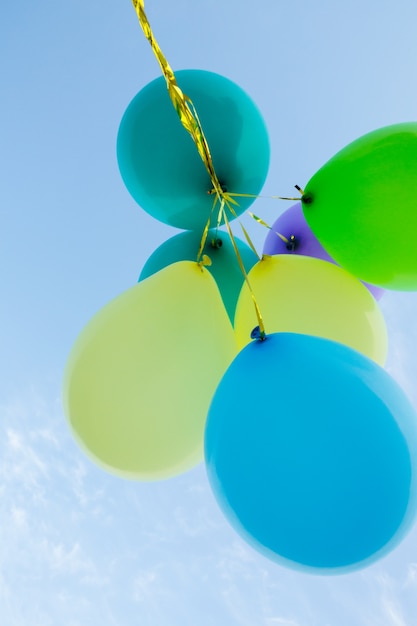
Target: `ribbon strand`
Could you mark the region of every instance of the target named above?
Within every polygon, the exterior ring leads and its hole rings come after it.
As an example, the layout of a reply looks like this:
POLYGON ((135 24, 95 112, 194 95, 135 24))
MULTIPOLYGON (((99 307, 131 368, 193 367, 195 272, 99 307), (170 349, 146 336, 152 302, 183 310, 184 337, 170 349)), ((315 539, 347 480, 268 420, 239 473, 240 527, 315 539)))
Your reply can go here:
POLYGON ((166 81, 170 98, 183 126, 191 136, 210 177, 215 192, 218 199, 225 198, 227 201, 227 194, 224 192, 215 172, 208 144, 204 134, 197 114, 194 106, 190 98, 184 94, 178 85, 173 71, 157 42, 154 36, 145 12, 144 4, 144 0, 131 0, 143 31, 150 44, 156 58, 159 64, 166 81))
MULTIPOLYGON (((172 69, 157 42, 154 36, 144 8, 144 0, 132 0, 132 3, 145 36, 150 44, 166 82, 169 96, 183 126, 192 138, 209 175, 213 188, 207 192, 215 194, 213 205, 210 216, 204 229, 196 261, 201 265, 211 264, 210 258, 203 254, 212 215, 218 202, 220 204, 218 214, 217 225, 219 226, 223 218, 239 264, 253 301, 258 321, 261 341, 265 338, 265 331, 262 316, 254 294, 250 285, 246 271, 232 232, 225 210, 225 205, 236 218, 236 213, 231 205, 238 205, 238 203, 232 196, 244 196, 248 194, 231 194, 224 190, 216 175, 209 147, 196 110, 192 101, 179 87, 172 69)), ((246 237, 252 248, 256 252, 248 234, 243 228, 246 237)))

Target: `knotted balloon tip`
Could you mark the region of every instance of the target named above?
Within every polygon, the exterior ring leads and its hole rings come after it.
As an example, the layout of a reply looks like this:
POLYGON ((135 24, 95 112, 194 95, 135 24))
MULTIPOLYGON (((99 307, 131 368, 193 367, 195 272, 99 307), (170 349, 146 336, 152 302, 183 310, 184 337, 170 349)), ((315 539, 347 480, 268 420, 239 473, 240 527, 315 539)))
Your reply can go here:
POLYGON ((304 193, 301 198, 301 200, 302 204, 307 205, 311 204, 313 201, 313 195, 310 193, 304 193))
POLYGON ((201 269, 204 267, 208 267, 212 265, 212 262, 209 256, 205 254, 203 254, 200 261, 198 261, 198 265, 201 269))
POLYGON ((286 244, 286 249, 291 252, 294 252, 297 246, 298 242, 295 237, 294 235, 291 235, 288 240, 286 244))
POLYGON ((250 335, 251 339, 255 339, 259 341, 263 341, 266 340, 266 335, 264 331, 261 331, 260 327, 258 326, 257 326, 252 330, 250 335))
POLYGON ((217 249, 221 248, 223 244, 222 240, 218 237, 214 238, 210 241, 210 246, 213 248, 217 249))

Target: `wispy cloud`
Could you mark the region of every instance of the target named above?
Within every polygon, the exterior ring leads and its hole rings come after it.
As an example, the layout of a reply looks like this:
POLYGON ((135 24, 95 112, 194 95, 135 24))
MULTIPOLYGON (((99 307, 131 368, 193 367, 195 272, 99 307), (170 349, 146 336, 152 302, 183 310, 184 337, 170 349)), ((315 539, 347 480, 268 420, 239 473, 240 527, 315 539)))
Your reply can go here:
POLYGON ((155 588, 158 584, 158 577, 157 573, 155 569, 151 570, 145 571, 136 575, 133 581, 133 597, 135 601, 140 603, 144 601, 151 595, 155 595, 155 588))
POLYGON ((382 604, 385 617, 385 621, 384 623, 388 626, 410 626, 405 620, 400 606, 391 599, 383 598, 382 604))
POLYGON ((149 484, 120 480, 95 467, 78 449, 72 440, 59 407, 52 402, 50 409, 43 403, 35 418, 30 397, 16 409, 15 403, 3 409, 0 442, 0 532, 2 539, 0 550, 0 614, 7 617, 7 626, 47 626, 95 623, 100 614, 101 626, 128 625, 131 614, 137 616, 141 626, 153 626, 157 624, 216 626, 225 622, 230 626, 398 626, 410 626, 410 615, 416 615, 417 533, 412 534, 396 551, 374 566, 356 574, 339 577, 316 577, 286 569, 261 556, 239 537, 226 521, 213 498, 202 466, 175 480, 149 484))
POLYGON ((417 588, 417 562, 414 562, 409 564, 407 569, 406 586, 413 586, 417 588))
POLYGON ((287 619, 284 617, 268 617, 266 621, 267 625, 268 626, 300 626, 300 623, 291 619, 287 619))

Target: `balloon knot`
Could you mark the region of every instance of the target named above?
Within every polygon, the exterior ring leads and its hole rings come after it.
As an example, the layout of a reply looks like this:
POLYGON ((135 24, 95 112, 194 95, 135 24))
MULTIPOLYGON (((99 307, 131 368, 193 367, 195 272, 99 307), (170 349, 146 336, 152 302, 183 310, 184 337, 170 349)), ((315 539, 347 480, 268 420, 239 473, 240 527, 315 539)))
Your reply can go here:
POLYGON ((286 249, 291 252, 294 252, 298 244, 298 242, 295 237, 294 235, 291 235, 288 240, 286 244, 286 249))
POLYGON ((207 266, 211 266, 212 264, 210 257, 204 254, 198 264, 200 267, 201 268, 207 266))
POLYGON ((214 248, 218 249, 222 247, 222 241, 220 238, 216 237, 217 238, 213 238, 210 243, 211 247, 214 248))
POLYGON ((258 326, 257 326, 252 330, 250 335, 251 339, 255 339, 259 341, 263 341, 266 340, 266 335, 264 331, 261 331, 260 327, 258 326))
POLYGON ((304 193, 301 199, 302 203, 307 205, 312 203, 313 201, 313 195, 310 193, 304 193))

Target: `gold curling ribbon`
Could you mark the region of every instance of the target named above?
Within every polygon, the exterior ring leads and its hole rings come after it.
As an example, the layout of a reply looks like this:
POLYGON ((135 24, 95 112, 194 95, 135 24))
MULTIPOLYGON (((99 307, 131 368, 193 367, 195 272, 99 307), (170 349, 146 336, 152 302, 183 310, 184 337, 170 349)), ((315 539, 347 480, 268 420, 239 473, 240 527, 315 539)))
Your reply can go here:
POLYGON ((259 195, 253 194, 239 193, 229 192, 228 194, 233 200, 233 197, 238 197, 259 198, 276 199, 294 201, 301 201, 302 197, 292 197, 270 196, 259 195))
MULTIPOLYGON (((218 179, 214 168, 210 151, 197 112, 191 99, 182 91, 178 85, 173 71, 157 42, 154 36, 144 9, 144 0, 131 0, 143 31, 149 42, 165 78, 170 98, 183 126, 191 136, 210 177, 213 188, 207 192, 215 195, 212 210, 204 230, 198 254, 197 262, 201 265, 207 265, 211 263, 210 258, 202 254, 206 240, 212 215, 218 201, 220 201, 217 224, 219 226, 222 218, 224 219, 239 265, 250 291, 255 308, 258 321, 261 340, 265 339, 265 331, 262 316, 254 294, 249 282, 245 268, 234 238, 224 207, 226 205, 236 218, 236 214, 231 205, 238 205, 238 203, 232 196, 243 196, 252 197, 248 194, 232 194, 224 190, 218 179)), ((248 235, 241 224, 247 240, 254 251, 259 257, 248 235)))
MULTIPOLYGON (((249 215, 257 222, 261 225, 269 229, 270 230, 272 230, 272 227, 268 225, 265 221, 251 212, 248 211, 249 215)), ((287 244, 289 243, 289 239, 277 231, 273 231, 283 242, 287 244)))
POLYGON ((239 221, 240 226, 247 242, 250 247, 258 259, 259 262, 261 259, 247 231, 241 222, 239 221))
POLYGON ((199 248, 197 256, 197 263, 201 263, 201 257, 203 253, 204 247, 206 243, 207 238, 211 220, 212 214, 214 210, 215 206, 217 202, 217 196, 214 200, 212 208, 204 229, 199 248))
POLYGON ((243 261, 240 254, 232 231, 230 225, 229 221, 224 211, 224 202, 222 206, 224 221, 231 241, 242 273, 248 288, 254 305, 259 327, 259 338, 262 342, 266 338, 265 329, 262 315, 253 290, 250 283, 243 261))
POLYGON ((178 85, 173 71, 158 44, 154 36, 144 9, 144 0, 132 0, 138 18, 143 31, 151 46, 155 56, 160 66, 166 81, 169 95, 182 124, 191 136, 201 157, 210 177, 217 198, 224 198, 228 201, 227 194, 223 190, 215 172, 208 144, 204 134, 195 108, 190 98, 184 94, 178 85))

